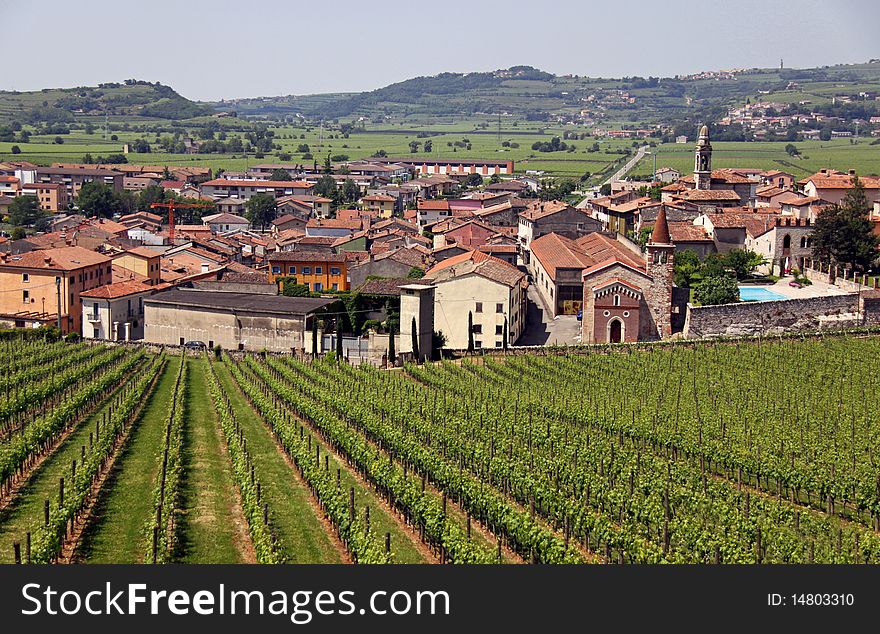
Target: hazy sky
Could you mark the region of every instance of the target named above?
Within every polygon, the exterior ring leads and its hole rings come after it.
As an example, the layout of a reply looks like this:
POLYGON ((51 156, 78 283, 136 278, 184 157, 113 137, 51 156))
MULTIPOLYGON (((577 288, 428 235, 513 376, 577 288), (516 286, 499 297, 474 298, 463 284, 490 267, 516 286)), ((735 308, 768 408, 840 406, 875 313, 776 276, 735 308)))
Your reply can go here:
POLYGON ((165 83, 191 99, 207 99, 369 90, 415 76, 444 72, 487 71, 525 63, 556 74, 603 76, 688 74, 699 70, 777 66, 782 57, 787 67, 804 67, 880 59, 880 3, 876 0, 724 1, 653 0, 649 2, 618 0, 443 1, 439 2, 364 0, 314 1, 244 0, 149 0, 143 3, 119 0, 0 0, 0 55, 5 62, 0 78, 0 89, 19 90, 86 85, 134 78, 165 83))

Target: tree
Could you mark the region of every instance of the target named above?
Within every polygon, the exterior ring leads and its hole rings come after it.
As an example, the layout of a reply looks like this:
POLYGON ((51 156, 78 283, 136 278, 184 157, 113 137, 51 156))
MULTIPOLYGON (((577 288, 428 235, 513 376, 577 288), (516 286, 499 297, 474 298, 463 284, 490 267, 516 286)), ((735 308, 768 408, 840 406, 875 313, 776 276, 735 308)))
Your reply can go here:
POLYGON ((26 236, 26 232, 24 228, 25 227, 17 226, 13 228, 11 233, 11 237, 12 241, 24 239, 26 236))
POLYGON ((424 277, 425 271, 417 267, 412 267, 408 273, 407 276, 408 279, 420 279, 424 277))
POLYGON ((863 185, 856 175, 854 176, 852 186, 847 192, 840 204, 822 212, 817 218, 812 235, 814 243, 813 254, 816 259, 863 269, 867 269, 871 267, 877 256, 878 237, 873 234, 873 224, 868 218, 869 206, 863 185))
POLYGON ((390 325, 389 329, 388 354, 388 362, 391 366, 395 365, 396 359, 395 341, 394 334, 394 327, 390 325))
POLYGON ((794 144, 788 143, 785 147, 786 153, 791 157, 799 156, 800 152, 794 144))
POLYGON ((276 215, 276 201, 273 195, 265 193, 259 193, 254 195, 245 203, 246 215, 249 221, 255 226, 259 225, 263 229, 275 219, 276 215))
POLYGON ((416 141, 412 141, 408 144, 409 146, 411 154, 412 153, 417 153, 418 149, 421 144, 420 142, 416 141))
POLYGON ((766 259, 762 256, 755 252, 747 249, 734 249, 726 254, 724 261, 725 265, 728 269, 732 270, 738 280, 742 280, 752 275, 757 268, 767 263, 766 259))
POLYGON ((9 223, 16 226, 31 226, 40 218, 41 214, 37 197, 29 195, 15 196, 8 209, 9 223))
POLYGON ((472 311, 469 311, 468 316, 468 341, 467 350, 469 353, 473 353, 475 348, 474 342, 473 331, 473 316, 472 311))
POLYGON ((304 144, 299 144, 297 148, 297 153, 303 154, 310 153, 310 148, 308 144, 302 143, 304 144))
POLYGON ((687 249, 680 252, 676 253, 674 260, 674 282, 676 286, 683 288, 691 288, 700 272, 701 266, 700 260, 696 252, 690 249, 687 249))
POLYGON ((332 169, 331 154, 328 152, 327 156, 324 163, 324 174, 328 175, 332 174, 332 169))
POLYGON ((508 350, 509 339, 508 330, 508 320, 506 316, 503 326, 503 337, 502 346, 504 351, 508 350))
POLYGON ((284 296, 293 297, 310 297, 311 295, 307 284, 298 284, 296 277, 290 276, 286 277, 280 278, 281 285, 280 294, 284 296))
POLYGON ((318 346, 318 320, 316 316, 312 316, 312 355, 314 358, 317 354, 318 346))
POLYGON ((466 177, 463 183, 466 187, 480 187, 483 183, 483 179, 481 175, 476 173, 472 173, 466 177))
POLYGON ((291 180, 291 174, 286 170, 282 169, 273 169, 270 175, 269 180, 274 181, 287 181, 291 180))
POLYGON ((341 190, 339 194, 340 200, 346 203, 355 203, 360 197, 361 192, 359 186, 350 178, 344 180, 341 190))
POLYGON ((734 303, 739 300, 739 290, 734 277, 724 274, 718 275, 708 275, 698 284, 694 290, 694 298, 697 303, 701 305, 714 305, 734 303))
POLYGON ((418 362, 420 358, 419 345, 419 340, 417 328, 417 323, 415 317, 413 317, 411 323, 411 338, 412 348, 414 359, 418 362))
POLYGON ((428 153, 432 152, 432 140, 429 139, 424 142, 424 152, 428 153))
POLYGON ((21 148, 17 145, 13 145, 11 148, 11 153, 14 154, 20 154, 21 152, 21 148))
POLYGON ((316 196, 321 196, 336 201, 338 194, 338 188, 335 181, 330 174, 323 174, 316 184, 313 191, 316 196))
POLYGON ((88 215, 110 218, 116 213, 120 212, 122 207, 121 202, 115 191, 105 183, 97 181, 93 181, 82 184, 76 199, 79 209, 88 215))
POLYGON ((166 197, 166 193, 164 189, 157 185, 149 185, 138 193, 136 206, 139 211, 150 211, 151 209, 150 205, 159 202, 164 202, 166 197))
POLYGON ((606 183, 601 185, 600 190, 600 195, 603 196, 609 196, 611 193, 611 187, 610 183, 606 183))
POLYGON ((336 331, 336 353, 337 361, 341 361, 343 357, 343 349, 342 326, 341 318, 337 318, 336 331))

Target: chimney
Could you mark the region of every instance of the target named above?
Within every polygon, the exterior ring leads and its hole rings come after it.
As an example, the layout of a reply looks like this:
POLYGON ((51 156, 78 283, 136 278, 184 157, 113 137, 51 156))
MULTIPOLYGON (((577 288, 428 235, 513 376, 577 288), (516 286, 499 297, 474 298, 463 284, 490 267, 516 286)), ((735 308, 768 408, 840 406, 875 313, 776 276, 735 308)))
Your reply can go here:
POLYGON ((201 266, 201 273, 205 273, 209 272, 211 266, 207 263, 202 263, 201 266))
POLYGON ((52 259, 50 256, 46 256, 45 258, 44 256, 44 262, 47 267, 52 265, 52 259))
POLYGON ((850 169, 849 168, 848 173, 851 176, 855 176, 856 174, 856 170, 854 169, 850 169))

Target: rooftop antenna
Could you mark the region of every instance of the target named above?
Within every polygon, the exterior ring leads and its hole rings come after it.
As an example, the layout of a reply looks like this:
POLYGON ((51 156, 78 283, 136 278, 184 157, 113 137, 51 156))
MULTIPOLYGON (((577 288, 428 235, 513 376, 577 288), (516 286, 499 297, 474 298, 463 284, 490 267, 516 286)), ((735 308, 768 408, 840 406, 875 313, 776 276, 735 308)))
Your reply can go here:
POLYGON ((783 60, 784 59, 780 58, 780 69, 781 71, 784 67, 783 60))

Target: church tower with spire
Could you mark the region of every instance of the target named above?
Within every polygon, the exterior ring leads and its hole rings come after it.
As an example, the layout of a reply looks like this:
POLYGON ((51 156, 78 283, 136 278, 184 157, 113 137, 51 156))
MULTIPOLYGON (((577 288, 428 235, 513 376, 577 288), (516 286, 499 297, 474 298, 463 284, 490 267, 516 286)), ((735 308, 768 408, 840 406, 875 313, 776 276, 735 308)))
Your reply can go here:
POLYGON ((646 246, 646 271, 651 281, 645 290, 645 301, 649 308, 657 329, 657 335, 661 338, 669 337, 672 333, 672 311, 675 247, 671 239, 665 206, 661 206, 656 219, 651 237, 646 246))
POLYGON ((711 190, 711 174, 712 170, 711 165, 712 148, 710 143, 708 126, 704 125, 700 128, 698 142, 695 151, 695 159, 694 170, 695 188, 698 190, 711 190))

